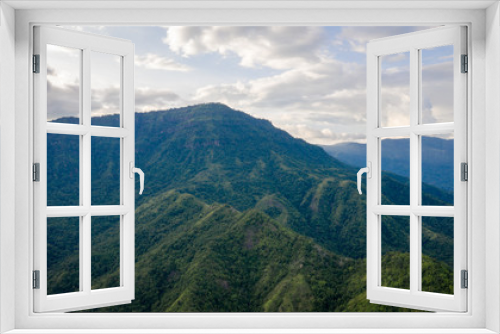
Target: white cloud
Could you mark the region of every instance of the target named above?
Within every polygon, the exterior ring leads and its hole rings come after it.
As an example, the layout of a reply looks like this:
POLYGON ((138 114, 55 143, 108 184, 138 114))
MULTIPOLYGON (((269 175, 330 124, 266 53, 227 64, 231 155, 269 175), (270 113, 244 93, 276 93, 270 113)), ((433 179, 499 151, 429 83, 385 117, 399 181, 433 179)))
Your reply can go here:
POLYGON ((169 90, 154 89, 144 88, 136 89, 136 111, 141 112, 145 112, 159 110, 163 110, 177 107, 182 106, 187 103, 181 99, 179 95, 169 90))
POLYGON ((301 105, 310 105, 323 100, 327 97, 332 100, 343 98, 350 93, 346 91, 353 89, 364 89, 364 66, 344 63, 331 59, 297 69, 289 70, 277 75, 257 79, 246 82, 238 82, 233 84, 211 85, 198 89, 193 99, 202 102, 219 101, 242 107, 250 106, 257 107, 267 107, 294 108, 301 105))
MULTIPOLYGON (((135 93, 135 106, 136 112, 146 112, 159 110, 163 110, 180 106, 185 104, 185 102, 181 100, 179 96, 171 91, 146 88, 136 88, 135 93)), ((119 87, 115 87, 91 92, 93 95, 92 105, 93 115, 103 115, 115 113, 118 111, 119 101, 119 87)))
POLYGON ((306 64, 312 64, 319 61, 318 51, 325 46, 326 38, 324 30, 320 27, 285 27, 275 26, 273 27, 171 27, 167 29, 167 34, 163 41, 169 46, 171 50, 186 57, 207 53, 218 53, 224 56, 235 54, 240 58, 240 65, 246 67, 256 67, 263 66, 275 69, 289 69, 302 66, 306 64))
POLYGON ((119 87, 109 87, 104 89, 93 89, 91 93, 92 101, 91 100, 92 112, 92 116, 101 116, 111 114, 115 114, 120 113, 120 91, 119 87))
MULTIPOLYGON (((180 78, 192 78, 183 74, 190 68, 171 59, 151 53, 136 56, 136 65, 146 69, 172 71, 167 77, 159 71, 137 71, 149 75, 157 72, 158 81, 144 81, 136 91, 136 111, 144 112, 207 102, 220 102, 260 118, 268 119, 276 126, 311 143, 328 145, 344 141, 364 141, 366 129, 366 70, 364 64, 354 63, 362 60, 362 56, 351 51, 363 52, 366 42, 373 39, 425 28, 391 27, 344 27, 334 40, 326 35, 325 27, 171 27, 166 30, 167 34, 163 40, 173 52, 185 57, 192 57, 212 53, 223 57, 200 57, 194 60, 200 69, 216 61, 234 63, 234 58, 246 69, 236 69, 239 78, 226 81, 221 76, 208 85, 202 83, 211 82, 202 77, 211 73, 203 73, 193 79, 188 89, 176 82, 180 78), (332 55, 343 51, 348 51, 340 56, 343 61, 333 59, 332 55), (255 73, 248 68, 257 68, 255 73)), ((384 115, 389 116, 391 126, 409 124, 408 70, 404 68, 406 62, 403 54, 384 58, 383 99, 382 104, 384 115)), ((424 67, 424 79, 423 114, 425 122, 433 122, 450 117, 453 111, 452 100, 453 94, 445 91, 445 82, 453 79, 446 72, 443 63, 424 67)), ((50 70, 52 95, 51 108, 56 116, 71 110, 71 101, 78 101, 75 77, 71 77, 70 58, 61 53, 60 58, 69 59, 66 67, 58 66, 56 71, 50 70)), ((93 111, 105 114, 117 109, 117 89, 103 87, 100 91, 93 91, 93 111)), ((236 70, 232 66, 228 71, 236 70)))
POLYGON ((424 66, 422 74, 422 116, 424 123, 447 122, 453 122, 453 63, 451 58, 451 61, 430 65, 424 66))
POLYGON ((391 55, 387 55, 382 57, 383 61, 384 61, 388 63, 400 63, 402 62, 409 63, 409 52, 402 52, 404 53, 400 53, 391 55))
POLYGON ((307 124, 299 124, 296 123, 292 124, 285 124, 278 127, 288 132, 294 137, 298 138, 302 138, 311 143, 322 145, 331 145, 339 143, 348 141, 353 142, 363 141, 366 137, 364 133, 358 133, 340 132, 332 131, 332 129, 327 128, 319 129, 307 124))
POLYGON ((74 84, 63 86, 59 84, 57 85, 51 82, 50 77, 48 77, 47 84, 47 116, 48 120, 51 120, 64 117, 78 117, 79 113, 79 99, 80 89, 78 85, 74 84))
POLYGON ((214 102, 222 102, 232 107, 249 113, 254 116, 271 120, 275 126, 282 128, 309 142, 319 144, 331 144, 336 142, 341 138, 348 138, 347 133, 357 139, 364 136, 366 116, 365 81, 365 71, 363 65, 345 63, 330 59, 321 62, 305 66, 299 69, 293 69, 274 76, 265 77, 245 82, 240 81, 232 84, 210 85, 198 89, 192 99, 193 103, 214 102), (302 124, 294 128, 293 124, 302 124), (344 135, 336 135, 337 131, 344 135))
MULTIPOLYGON (((53 84, 49 76, 47 84, 47 105, 48 119, 51 120, 63 117, 77 117, 79 110, 79 86, 75 84, 69 84, 62 86, 53 84)), ((172 91, 146 88, 137 88, 135 91, 136 112, 145 112, 168 109, 188 104, 172 91)), ((94 89, 91 94, 92 98, 92 116, 99 116, 119 113, 119 87, 110 87, 105 89, 94 89)))
POLYGON ((135 55, 135 65, 141 67, 148 69, 156 70, 175 71, 185 72, 193 70, 192 68, 184 64, 179 63, 173 60, 168 58, 162 57, 156 54, 148 53, 149 54, 138 56, 140 55, 135 55))
POLYGON ((406 126, 410 125, 410 99, 408 86, 393 86, 391 87, 382 87, 381 92, 381 122, 384 127, 406 126))

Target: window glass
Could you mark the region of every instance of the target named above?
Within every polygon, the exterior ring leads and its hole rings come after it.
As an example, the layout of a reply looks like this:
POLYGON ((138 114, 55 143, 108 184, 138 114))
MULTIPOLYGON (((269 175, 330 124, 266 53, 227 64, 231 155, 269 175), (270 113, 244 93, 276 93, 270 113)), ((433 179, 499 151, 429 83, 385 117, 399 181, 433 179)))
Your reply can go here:
POLYGON ((453 45, 424 49, 421 50, 421 64, 422 68, 421 75, 422 94, 421 111, 422 124, 431 123, 453 122, 454 118, 453 113, 453 82, 454 78, 453 71, 453 45))
POLYGON ((454 202, 454 139, 453 134, 441 135, 421 136, 421 145, 422 201, 422 205, 453 206, 454 202))
POLYGON ((410 224, 410 217, 404 216, 381 216, 382 253, 381 274, 381 286, 402 289, 410 289, 410 238, 409 234, 410 224))
POLYGON ((410 205, 410 188, 409 184, 410 162, 410 142, 409 138, 381 138, 380 142, 381 148, 381 188, 382 196, 381 205, 410 205))
POLYGON ((72 135, 49 134, 47 136, 47 206, 76 206, 80 205, 80 153, 79 149, 80 143, 80 136, 72 135))
POLYGON ((80 102, 81 86, 80 82, 81 68, 81 50, 77 49, 54 45, 47 45, 47 121, 52 122, 78 124, 80 123, 80 102))
POLYGON ((91 122, 92 125, 120 127, 121 93, 121 57, 116 55, 108 54, 92 51, 91 56, 91 113, 92 117, 91 122))
POLYGON ((92 239, 91 259, 92 289, 112 288, 120 286, 120 216, 96 216, 91 219, 92 227, 91 239, 92 239))
POLYGON ((80 218, 76 217, 71 217, 67 218, 47 218, 47 293, 48 295, 80 291, 80 277, 79 279, 80 272, 79 268, 80 264, 79 256, 80 252, 79 242, 80 238, 80 218))
POLYGON ((121 163, 120 157, 121 147, 121 138, 94 137, 91 140, 91 158, 92 196, 91 201, 92 205, 120 205, 121 185, 120 187, 121 163))
POLYGON ((421 265, 422 269, 422 291, 441 293, 448 294, 453 294, 454 289, 453 272, 454 259, 453 255, 454 247, 454 219, 450 217, 421 217, 422 243, 422 261, 421 265))
POLYGON ((403 126, 410 126, 410 61, 409 52, 405 52, 380 57, 380 122, 380 126, 384 127, 403 126))

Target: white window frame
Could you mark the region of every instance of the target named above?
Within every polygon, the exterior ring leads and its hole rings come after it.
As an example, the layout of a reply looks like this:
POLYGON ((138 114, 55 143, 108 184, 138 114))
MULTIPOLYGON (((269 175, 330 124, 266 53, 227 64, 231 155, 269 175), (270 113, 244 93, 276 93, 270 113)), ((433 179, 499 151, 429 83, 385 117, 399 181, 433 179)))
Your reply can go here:
POLYGON ((134 71, 134 45, 130 41, 49 26, 35 26, 34 31, 34 53, 39 56, 39 73, 33 74, 34 92, 34 162, 39 164, 39 181, 33 185, 34 213, 34 270, 39 270, 39 288, 34 290, 34 311, 39 312, 70 311, 130 303, 135 297, 135 263, 134 250, 135 198, 133 172, 135 156, 135 108, 133 75, 134 71), (81 97, 79 105, 79 124, 71 124, 47 122, 47 45, 55 45, 72 48, 80 51, 80 66, 81 76, 80 85, 81 97), (52 295, 47 295, 47 217, 75 217, 79 219, 79 291, 52 295), (57 134, 79 136, 79 206, 47 206, 47 134, 57 134), (120 89, 120 122, 119 127, 96 126, 91 124, 91 52, 100 52, 119 57, 120 89), (91 285, 91 241, 92 218, 97 216, 119 216, 120 223, 119 234, 120 253, 119 258, 120 286, 111 288, 92 290, 91 285), (91 205, 91 164, 91 138, 114 138, 119 140, 120 176, 120 202, 116 205, 91 205))
MULTIPOLYGON (((0 118, 2 128, 0 134, 0 199, 1 206, 0 246, 0 331, 16 329, 15 333, 36 333, 38 329, 61 329, 65 334, 84 328, 93 333, 105 332, 97 329, 127 329, 128 333, 144 332, 148 329, 164 329, 167 333, 179 328, 224 332, 248 332, 248 328, 253 328, 255 332, 282 332, 286 329, 301 328, 300 332, 340 332, 344 329, 359 329, 362 333, 415 332, 412 328, 420 328, 419 332, 448 332, 487 333, 500 331, 500 272, 499 257, 500 231, 499 226, 500 178, 497 168, 500 162, 499 133, 500 118, 497 114, 500 107, 500 21, 497 1, 438 1, 418 3, 414 1, 404 9, 389 9, 395 2, 371 1, 369 6, 364 2, 335 1, 329 2, 304 1, 282 2, 278 1, 232 4, 213 1, 188 3, 166 2, 162 5, 145 1, 143 6, 161 6, 165 8, 148 10, 124 9, 109 10, 87 9, 40 10, 44 6, 51 6, 50 2, 29 2, 4 1, 1 5, 0 38, 8 44, 0 53, 0 92, 0 118), (32 26, 36 24, 62 24, 188 25, 401 25, 466 24, 469 28, 469 43, 470 69, 468 99, 469 111, 468 130, 471 135, 468 145, 470 154, 469 217, 468 269, 470 273, 468 295, 469 306, 467 313, 403 314, 325 314, 97 314, 33 314, 31 285, 32 205, 31 161, 32 151, 32 80, 29 71, 32 40, 32 26), (15 191, 14 209, 6 207, 7 199, 15 191), (8 5, 39 9, 13 11, 8 5), (3 132, 9 125, 15 130, 3 132), (9 181, 15 170, 15 182, 9 181), (15 45, 12 37, 15 29, 15 45), (15 138, 15 149, 11 144, 15 138)), ((106 1, 92 2, 77 2, 73 6, 106 6, 106 1)), ((68 3, 53 2, 58 6, 72 6, 68 3)), ((406 5, 398 1, 399 8, 406 5)))
POLYGON ((367 160, 371 175, 367 181, 367 297, 372 303, 413 308, 431 311, 440 310, 463 312, 467 309, 467 290, 461 287, 461 270, 467 270, 466 234, 467 202, 467 182, 461 180, 460 165, 467 162, 467 131, 466 126, 467 104, 467 73, 461 73, 461 56, 467 54, 466 43, 466 28, 462 26, 446 26, 370 41, 367 47, 367 160), (454 293, 450 295, 422 291, 422 238, 422 220, 424 216, 433 217, 453 217, 454 234, 453 239, 454 248, 453 267, 454 293), (421 50, 446 45, 453 45, 453 79, 451 83, 453 90, 453 121, 446 123, 422 124, 422 117, 422 71, 421 50), (422 206, 421 135, 450 134, 454 135, 454 156, 453 160, 454 172, 454 206, 422 206), (408 113, 410 121, 408 126, 382 127, 381 90, 382 86, 381 75, 382 57, 409 52, 409 90, 410 100, 408 113), (389 215, 409 217, 409 253, 410 261, 409 268, 410 286, 408 290, 382 286, 382 218, 389 215), (382 205, 382 138, 408 137, 409 141, 410 186, 409 205, 382 205))

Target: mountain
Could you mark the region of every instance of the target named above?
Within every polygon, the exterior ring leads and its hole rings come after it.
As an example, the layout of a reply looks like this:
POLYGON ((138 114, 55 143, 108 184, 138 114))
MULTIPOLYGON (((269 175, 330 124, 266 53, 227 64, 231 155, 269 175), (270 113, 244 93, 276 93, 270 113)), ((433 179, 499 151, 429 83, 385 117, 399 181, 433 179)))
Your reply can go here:
MULTIPOLYGON (((354 143, 348 142, 334 145, 323 145, 321 146, 328 154, 337 159, 344 162, 349 165, 359 168, 366 167, 366 144, 354 143)), ((400 173, 395 173, 408 177, 409 175, 407 172, 405 176, 405 171, 400 171, 400 173)))
MULTIPOLYGON (((293 137, 264 120, 257 119, 221 104, 206 104, 195 106, 136 115, 136 163, 146 174, 145 194, 136 197, 136 300, 131 304, 97 311, 185 312, 232 311, 250 312, 265 311, 296 311, 397 310, 370 304, 363 298, 365 273, 366 205, 364 198, 357 193, 355 183, 357 170, 328 155, 322 148, 293 137)), ((118 199, 116 182, 119 141, 96 138, 92 158, 92 188, 100 190, 92 193, 92 203, 112 203, 118 199)), ((116 286, 118 269, 111 252, 116 249, 119 225, 106 218, 91 228, 96 238, 91 257, 99 264, 92 268, 93 288, 116 286)), ((423 229, 428 258, 423 259, 432 272, 439 272, 443 278, 432 287, 444 292, 449 286, 453 231, 443 227, 439 218, 430 218, 423 229)), ((74 180, 63 171, 73 171, 79 147, 69 140, 49 140, 47 149, 55 156, 48 174, 54 201, 75 201, 74 180), (70 157, 65 159, 61 152, 70 157)), ((78 251, 63 242, 67 224, 64 219, 54 222, 54 242, 48 241, 54 254, 50 264, 52 291, 69 291, 78 285, 77 274, 64 268, 77 268, 78 251)), ((398 216, 383 217, 383 255, 391 274, 386 280, 395 284, 408 275, 399 264, 407 259, 409 226, 400 223, 398 216)), ((398 175, 383 174, 384 202, 395 203, 408 189, 408 180, 398 175)), ((424 196, 429 203, 446 205, 447 194, 431 186, 424 196)), ((116 121, 116 116, 93 118, 93 124, 103 125, 116 121)))
MULTIPOLYGON (((145 223, 137 225, 136 236, 136 299, 130 304, 95 310, 101 312, 253 312, 264 311, 268 312, 359 311, 410 311, 401 309, 370 304, 366 298, 366 264, 364 260, 356 260, 338 256, 319 246, 309 239, 291 231, 261 212, 253 209, 242 213, 227 205, 208 205, 198 200, 194 196, 170 191, 150 200, 137 210, 137 219, 145 223)), ((384 267, 390 268, 384 284, 403 287, 409 280, 408 272, 409 255, 390 251, 383 258, 384 267), (398 265, 387 266, 388 261, 398 265)), ((449 278, 451 269, 434 259, 424 256, 424 268, 449 278)), ((97 284, 93 288, 109 287, 116 278, 117 269, 108 273, 102 272, 97 284)), ((438 291, 450 292, 449 279, 431 285, 438 291)), ((61 263, 61 269, 73 266, 78 260, 78 253, 73 258, 61 263)), ((114 247, 108 240, 98 240, 99 249, 114 247)), ((58 285, 68 284, 68 277, 61 276, 58 285)), ((118 232, 116 227, 108 227, 107 235, 113 229, 118 232)))
MULTIPOLYGON (((424 136, 422 139, 422 174, 423 182, 429 185, 448 191, 453 191, 453 173, 454 143, 453 139, 443 139, 435 137, 428 137, 424 136)), ((408 178, 409 176, 409 139, 386 139, 382 141, 382 156, 383 170, 408 178)), ((366 144, 352 143, 342 143, 334 145, 326 145, 322 146, 325 151, 333 157, 349 165, 359 168, 366 166, 366 144)))

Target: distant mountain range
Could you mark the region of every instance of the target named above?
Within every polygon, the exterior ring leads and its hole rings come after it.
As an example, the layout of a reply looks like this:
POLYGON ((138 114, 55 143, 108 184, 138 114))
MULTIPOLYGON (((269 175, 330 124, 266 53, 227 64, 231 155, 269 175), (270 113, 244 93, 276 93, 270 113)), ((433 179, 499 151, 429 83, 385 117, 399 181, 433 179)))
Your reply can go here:
MULTIPOLYGON (((294 138, 265 120, 257 119, 221 104, 204 104, 190 107, 155 112, 136 114, 136 163, 146 174, 145 194, 136 197, 136 298, 131 304, 96 310, 111 312, 266 312, 396 311, 400 309, 371 304, 367 301, 365 288, 366 210, 365 197, 356 193, 356 169, 330 156, 322 148, 294 138)), ((433 291, 448 292, 452 289, 453 231, 431 217, 423 232, 423 242, 427 244, 423 268, 426 273, 439 273, 440 279, 434 280, 426 274, 423 284, 433 291)), ((398 217, 388 216, 383 218, 383 284, 395 287, 408 287, 408 245, 409 226, 401 223, 398 217)), ((91 258, 102 265, 95 266, 93 288, 115 285, 118 270, 109 253, 116 246, 117 225, 102 223, 91 228, 96 239, 91 258)), ((92 156, 92 184, 96 190, 95 201, 113 201, 114 173, 119 143, 99 141, 100 150, 92 156)), ((59 255, 49 260, 50 271, 58 274, 50 277, 51 292, 66 291, 78 285, 77 276, 64 268, 73 268, 78 260, 78 253, 68 251, 68 244, 48 241, 53 253, 59 255)), ((54 198, 69 200, 78 193, 68 179, 59 177, 69 167, 62 156, 53 160, 48 177, 54 185, 54 198)), ((407 178, 392 174, 384 174, 384 200, 390 204, 408 190, 407 178)), ((424 196, 429 203, 445 205, 450 198, 448 193, 431 186, 424 196)), ((64 139, 48 142, 50 152, 75 152, 64 139)), ((114 115, 93 119, 93 124, 105 125, 116 120, 114 115)))
MULTIPOLYGON (((424 183, 449 191, 453 191, 454 153, 454 143, 453 139, 444 139, 433 137, 422 137, 422 178, 424 183)), ((409 176, 409 139, 386 139, 382 141, 382 156, 383 170, 408 178, 409 176)), ((352 166, 360 168, 366 166, 366 145, 357 143, 343 143, 335 145, 328 145, 322 146, 326 152, 335 158, 352 166)))

